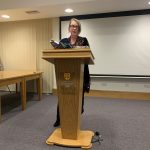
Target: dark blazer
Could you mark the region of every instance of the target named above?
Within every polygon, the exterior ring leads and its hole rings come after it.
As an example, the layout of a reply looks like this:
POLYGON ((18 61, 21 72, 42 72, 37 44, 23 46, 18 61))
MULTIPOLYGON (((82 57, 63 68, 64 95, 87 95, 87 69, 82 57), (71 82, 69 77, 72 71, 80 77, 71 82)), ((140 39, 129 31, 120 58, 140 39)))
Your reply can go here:
MULTIPOLYGON (((78 36, 78 37, 75 44, 73 45, 71 45, 70 40, 70 36, 69 38, 65 38, 59 41, 66 45, 77 46, 89 46, 89 43, 86 37, 82 37, 78 36)), ((84 74, 83 87, 83 91, 88 93, 90 89, 90 77, 88 64, 87 66, 85 63, 84 68, 84 74)))

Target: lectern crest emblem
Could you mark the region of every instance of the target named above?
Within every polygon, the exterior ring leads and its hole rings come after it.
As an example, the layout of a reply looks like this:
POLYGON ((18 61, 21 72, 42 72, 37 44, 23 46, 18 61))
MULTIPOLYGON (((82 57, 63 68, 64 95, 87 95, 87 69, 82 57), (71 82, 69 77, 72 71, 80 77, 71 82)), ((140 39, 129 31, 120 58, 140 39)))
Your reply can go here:
POLYGON ((71 76, 71 74, 69 73, 64 73, 64 79, 66 80, 70 80, 71 76))

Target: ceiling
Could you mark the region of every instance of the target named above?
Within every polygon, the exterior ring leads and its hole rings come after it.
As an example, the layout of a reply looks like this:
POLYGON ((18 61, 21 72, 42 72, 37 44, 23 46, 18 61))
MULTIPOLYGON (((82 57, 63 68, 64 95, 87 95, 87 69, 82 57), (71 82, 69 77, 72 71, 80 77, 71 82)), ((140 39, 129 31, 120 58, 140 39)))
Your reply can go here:
POLYGON ((29 19, 50 18, 54 17, 67 16, 76 15, 93 14, 98 13, 115 12, 122 11, 135 10, 146 9, 150 9, 150 5, 148 5, 148 1, 150 1, 150 0, 0 0, 0 16, 4 14, 10 15, 10 19, 4 19, 0 17, 0 22, 9 21, 24 20, 29 19), (74 9, 74 12, 69 14, 65 13, 63 9, 70 8, 74 9), (35 10, 39 12, 40 13, 27 14, 26 11, 35 11, 35 10))

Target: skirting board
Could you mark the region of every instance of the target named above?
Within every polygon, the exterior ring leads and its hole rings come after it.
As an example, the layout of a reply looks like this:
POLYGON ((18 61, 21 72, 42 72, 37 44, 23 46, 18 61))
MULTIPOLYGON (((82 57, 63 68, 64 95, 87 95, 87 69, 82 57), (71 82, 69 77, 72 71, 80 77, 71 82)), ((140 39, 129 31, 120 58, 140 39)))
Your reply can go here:
MULTIPOLYGON (((150 100, 150 93, 138 92, 134 92, 118 91, 112 91, 96 90, 90 90, 90 92, 85 94, 87 96, 101 97, 108 98, 114 98, 125 99, 140 100, 150 100)), ((53 95, 57 95, 57 89, 53 89, 53 91, 52 89, 53 95)))

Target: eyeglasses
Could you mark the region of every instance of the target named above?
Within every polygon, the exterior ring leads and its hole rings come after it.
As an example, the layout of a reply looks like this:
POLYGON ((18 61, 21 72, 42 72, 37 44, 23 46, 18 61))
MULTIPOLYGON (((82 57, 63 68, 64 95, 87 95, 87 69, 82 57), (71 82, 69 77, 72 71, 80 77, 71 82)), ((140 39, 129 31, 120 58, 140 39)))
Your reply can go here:
POLYGON ((70 28, 74 28, 78 29, 79 26, 77 25, 69 25, 70 28))

